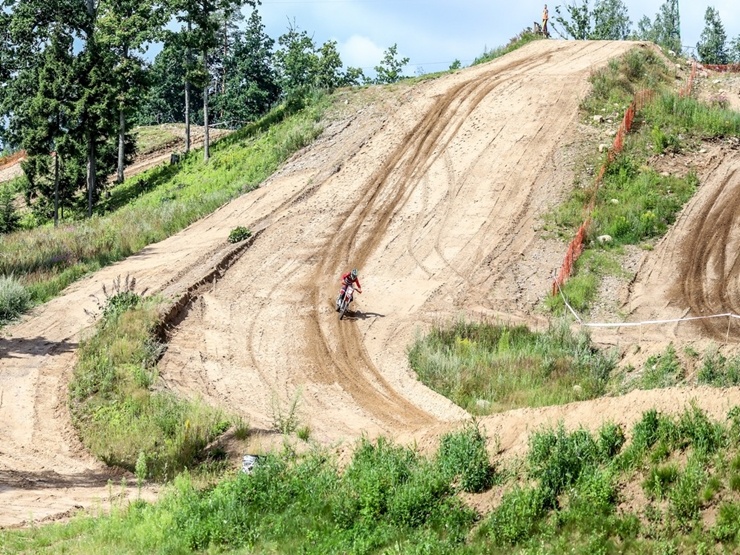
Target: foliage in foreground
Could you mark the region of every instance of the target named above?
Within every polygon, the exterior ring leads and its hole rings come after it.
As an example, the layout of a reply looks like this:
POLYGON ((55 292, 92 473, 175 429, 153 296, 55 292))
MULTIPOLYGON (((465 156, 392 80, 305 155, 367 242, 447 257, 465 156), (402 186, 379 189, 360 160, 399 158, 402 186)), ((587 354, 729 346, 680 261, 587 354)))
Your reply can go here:
POLYGON ((161 478, 172 477, 184 468, 192 468, 203 456, 203 448, 225 430, 228 424, 220 413, 202 404, 183 400, 171 393, 152 390, 157 378, 156 363, 163 347, 155 340, 154 329, 158 322, 157 304, 150 299, 142 299, 126 279, 126 287, 116 289, 107 299, 95 334, 80 345, 78 360, 69 388, 71 412, 82 441, 91 452, 108 464, 121 466, 144 477, 161 478))
POLYGON ((740 545, 740 409, 732 408, 725 421, 714 421, 694 406, 673 417, 649 409, 626 435, 620 426, 607 422, 593 434, 583 429, 566 430, 563 425, 535 430, 530 437, 528 453, 492 476, 497 501, 479 513, 461 500, 459 476, 450 472, 450 447, 456 445, 454 467, 468 467, 479 458, 480 431, 474 423, 443 438, 436 456, 424 456, 412 448, 397 446, 384 439, 359 441, 349 464, 341 468, 331 454, 318 447, 300 456, 290 449, 266 456, 250 475, 238 473, 209 488, 198 489, 187 472, 176 479, 156 505, 139 501, 96 519, 82 515, 69 523, 0 533, 0 545, 6 552, 71 553, 119 552, 132 553, 190 553, 201 552, 252 553, 431 553, 435 554, 735 552, 740 545))
POLYGON ((417 339, 409 352, 410 363, 423 383, 474 414, 484 414, 522 407, 544 406, 597 397, 603 394, 615 363, 613 359, 594 348, 585 333, 572 333, 565 321, 553 324, 545 331, 537 332, 523 326, 459 321, 449 326, 435 326, 425 337, 417 339))

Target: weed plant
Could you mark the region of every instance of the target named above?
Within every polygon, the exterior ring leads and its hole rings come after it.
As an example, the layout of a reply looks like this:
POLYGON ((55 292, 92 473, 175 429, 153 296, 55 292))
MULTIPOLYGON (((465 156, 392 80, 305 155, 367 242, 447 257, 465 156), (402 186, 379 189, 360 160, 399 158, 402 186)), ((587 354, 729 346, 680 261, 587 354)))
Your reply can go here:
POLYGON ((99 204, 98 213, 89 219, 64 223, 56 228, 50 226, 0 235, 0 275, 13 275, 30 290, 32 303, 41 303, 55 296, 65 287, 82 276, 137 252, 147 245, 170 236, 234 198, 255 188, 296 150, 311 142, 321 132, 320 117, 329 104, 322 96, 301 112, 292 115, 280 107, 259 121, 213 144, 211 162, 203 164, 201 152, 194 151, 184 157, 178 165, 160 166, 131 179, 113 189, 110 197, 99 204))
POLYGON ((710 385, 717 387, 727 387, 740 385, 740 356, 725 357, 716 348, 712 348, 703 357, 702 364, 699 370, 697 378, 698 383, 710 385))
POLYGON ((31 297, 30 293, 24 285, 12 275, 4 276, 0 274, 0 323, 7 322, 17 317, 25 311, 31 305, 31 297))
POLYGON ((120 294, 112 296, 94 335, 82 343, 78 353, 78 359, 69 388, 71 412, 82 441, 92 453, 110 465, 121 466, 144 478, 170 478, 183 469, 192 467, 203 457, 203 448, 228 427, 228 423, 219 412, 197 402, 183 400, 170 393, 151 390, 157 378, 156 363, 162 348, 154 338, 154 328, 158 321, 157 305, 152 300, 129 301, 134 292, 126 291, 125 307, 118 301, 120 294))
POLYGON ((409 352, 410 363, 422 382, 473 414, 484 414, 520 407, 531 407, 566 403, 577 400, 593 398, 603 394, 615 361, 592 346, 586 333, 572 333, 565 321, 554 323, 545 331, 535 332, 524 326, 517 326, 459 321, 447 326, 435 326, 425 337, 417 339, 409 352))

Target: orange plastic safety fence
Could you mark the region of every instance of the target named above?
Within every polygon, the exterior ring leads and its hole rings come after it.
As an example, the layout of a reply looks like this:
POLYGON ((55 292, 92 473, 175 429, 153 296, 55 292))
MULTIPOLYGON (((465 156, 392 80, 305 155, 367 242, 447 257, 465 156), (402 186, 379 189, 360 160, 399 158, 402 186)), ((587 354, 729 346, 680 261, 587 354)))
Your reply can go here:
POLYGON ((715 64, 703 64, 703 67, 706 69, 717 72, 740 72, 740 64, 729 64, 725 65, 715 64))
POLYGON ((645 106, 654 97, 654 91, 648 90, 638 91, 626 111, 614 139, 612 147, 608 152, 605 160, 596 177, 592 194, 587 209, 587 215, 583 223, 579 228, 574 238, 569 245, 562 264, 553 283, 552 290, 553 295, 557 294, 558 287, 563 285, 572 273, 573 267, 583 250, 587 234, 591 221, 591 214, 594 210, 598 190, 602 183, 609 165, 614 162, 616 155, 623 150, 626 135, 631 129, 637 110, 645 106))
POLYGON ((691 71, 685 87, 682 88, 679 92, 679 96, 686 96, 690 95, 693 90, 693 83, 695 79, 697 68, 697 63, 694 61, 692 65, 692 69, 691 71))

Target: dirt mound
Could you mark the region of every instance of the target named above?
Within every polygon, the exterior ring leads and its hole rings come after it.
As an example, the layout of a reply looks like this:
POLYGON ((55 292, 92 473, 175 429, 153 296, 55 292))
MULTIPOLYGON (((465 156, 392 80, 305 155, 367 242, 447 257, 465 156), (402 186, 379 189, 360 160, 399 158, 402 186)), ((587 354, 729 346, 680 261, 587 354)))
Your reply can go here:
MULTIPOLYGON (((572 184, 572 151, 579 142, 578 102, 588 93, 588 74, 636 44, 627 42, 539 41, 494 62, 410 86, 363 91, 376 100, 358 109, 350 92, 344 110, 311 147, 297 155, 258 190, 237 199, 182 232, 71 286, 64 295, 37 309, 0 339, 0 476, 0 503, 5 508, 0 525, 17 523, 33 515, 61 512, 106 496, 103 465, 91 459, 77 443, 66 408, 66 385, 74 359, 74 348, 90 323, 84 313, 92 295, 119 275, 133 275, 140 286, 180 301, 181 311, 173 313, 169 347, 159 366, 164 385, 185 395, 198 396, 248 420, 254 430, 271 430, 276 414, 297 399, 298 418, 316 440, 329 444, 383 433, 404 440, 425 439, 457 425, 467 414, 418 382, 407 364, 406 349, 417 333, 438 320, 482 316, 539 325, 534 309, 550 288, 553 270, 560 265, 565 246, 540 234, 542 215, 567 194, 572 184), (342 323, 333 309, 341 272, 358 266, 364 291, 342 323), (229 231, 241 224, 260 234, 245 250, 226 242, 229 231), (45 472, 48 480, 33 482, 45 472)), ((637 415, 656 399, 673 393, 637 392, 628 397, 521 412, 517 426, 491 416, 491 431, 510 430, 509 447, 526 440, 527 422, 552 418, 587 420, 607 402, 613 414, 637 415)), ((697 398, 714 400, 716 393, 697 391, 697 398)), ((639 310, 652 310, 647 302, 638 302, 639 310)), ((638 299, 653 298, 636 290, 638 299)))

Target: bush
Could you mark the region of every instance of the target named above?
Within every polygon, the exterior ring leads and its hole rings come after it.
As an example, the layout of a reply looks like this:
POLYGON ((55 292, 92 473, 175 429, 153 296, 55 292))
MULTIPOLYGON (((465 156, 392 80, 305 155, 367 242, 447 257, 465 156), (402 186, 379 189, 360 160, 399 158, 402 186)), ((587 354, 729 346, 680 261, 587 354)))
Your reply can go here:
POLYGON ((534 535, 539 523, 546 513, 545 497, 540 488, 517 488, 505 495, 500 506, 492 513, 487 522, 488 534, 492 542, 497 546, 515 545, 534 535))
POLYGON ((16 279, 12 276, 0 276, 0 323, 9 321, 15 318, 27 310, 31 303, 31 296, 28 290, 16 279))
POLYGON ((447 434, 441 439, 438 457, 438 464, 444 474, 451 479, 460 479, 460 487, 465 491, 478 493, 490 487, 493 475, 493 470, 489 462, 486 446, 486 438, 481 432, 477 422, 472 422, 459 432, 447 434))
POLYGON ((232 229, 228 237, 228 243, 236 243, 244 240, 250 237, 253 233, 247 227, 239 226, 233 229, 232 229))
POLYGON ((734 502, 725 502, 720 505, 717 520, 712 530, 713 537, 718 541, 725 543, 736 543, 740 542, 740 503, 734 502))
POLYGON ((603 461, 603 451, 595 440, 586 430, 580 429, 570 433, 566 432, 562 424, 555 430, 545 430, 534 433, 530 439, 530 449, 527 459, 530 477, 538 480, 547 507, 558 508, 558 496, 568 487, 574 484, 583 473, 595 471, 598 463, 603 461))

